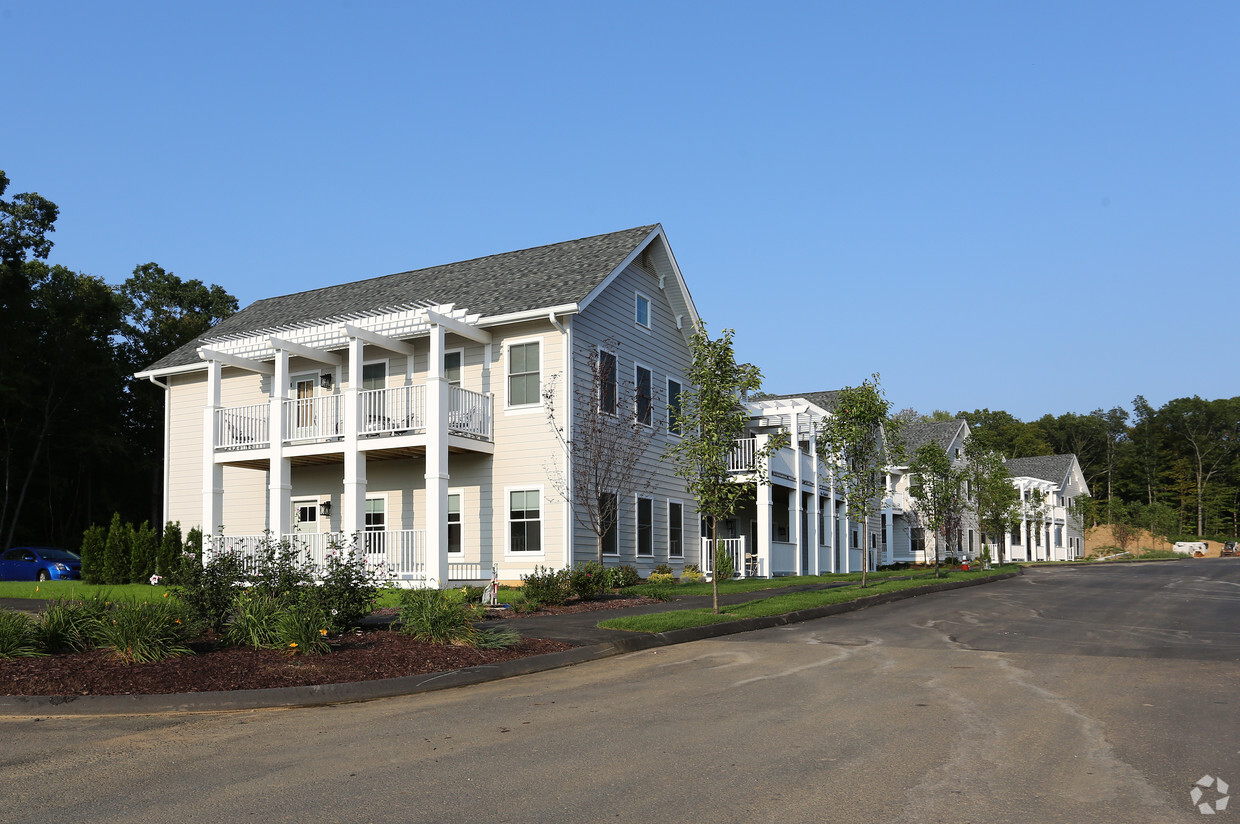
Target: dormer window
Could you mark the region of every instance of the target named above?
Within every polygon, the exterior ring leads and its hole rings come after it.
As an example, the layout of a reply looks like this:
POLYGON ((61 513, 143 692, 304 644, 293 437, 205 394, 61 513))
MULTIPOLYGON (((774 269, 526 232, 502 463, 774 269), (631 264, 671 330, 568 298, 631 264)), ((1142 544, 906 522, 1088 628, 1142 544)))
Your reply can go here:
POLYGON ((635 320, 636 324, 646 329, 651 329, 651 314, 650 299, 641 293, 636 293, 635 304, 635 320))

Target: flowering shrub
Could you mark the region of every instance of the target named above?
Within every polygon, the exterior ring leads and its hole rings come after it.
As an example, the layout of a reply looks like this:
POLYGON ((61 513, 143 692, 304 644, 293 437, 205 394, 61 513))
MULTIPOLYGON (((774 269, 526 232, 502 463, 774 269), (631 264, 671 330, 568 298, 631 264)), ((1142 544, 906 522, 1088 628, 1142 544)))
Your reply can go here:
POLYGON ((523 593, 527 601, 536 601, 544 605, 564 605, 572 594, 571 575, 568 570, 553 570, 540 566, 536 566, 532 574, 522 577, 523 583, 523 593))
POLYGON ((318 587, 301 587, 301 599, 315 604, 323 610, 330 628, 335 632, 341 632, 353 626, 372 611, 380 590, 391 583, 391 574, 385 564, 368 565, 363 555, 351 549, 335 548, 329 551, 323 568, 317 571, 318 587))
POLYGON ((172 577, 172 589, 186 609, 190 618, 201 626, 208 626, 221 633, 231 615, 234 600, 245 571, 244 562, 240 555, 232 551, 215 552, 205 563, 199 563, 194 555, 187 555, 172 577))
POLYGON ((641 580, 640 576, 634 567, 625 565, 611 568, 608 570, 610 579, 609 584, 611 588, 618 589, 633 586, 639 584, 641 580))
POLYGON ((675 579, 671 573, 653 572, 647 577, 647 583, 658 585, 674 585, 675 579))
POLYGON ((695 566, 691 569, 690 567, 686 567, 681 576, 682 582, 698 583, 704 580, 704 576, 695 566))
POLYGON ((572 591, 582 600, 590 600, 597 599, 609 587, 610 577, 608 572, 602 565, 595 561, 590 561, 578 565, 572 569, 569 579, 569 584, 572 591))

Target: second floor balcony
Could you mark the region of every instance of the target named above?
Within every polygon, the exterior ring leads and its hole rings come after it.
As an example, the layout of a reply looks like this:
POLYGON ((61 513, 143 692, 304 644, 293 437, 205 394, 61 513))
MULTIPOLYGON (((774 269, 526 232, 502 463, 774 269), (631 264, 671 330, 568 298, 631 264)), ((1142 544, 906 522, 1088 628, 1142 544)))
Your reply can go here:
MULTIPOLYGON (((360 391, 357 430, 359 439, 425 434, 428 423, 426 385, 413 385, 401 387, 360 391)), ((286 445, 344 440, 347 434, 346 394, 337 393, 323 396, 282 400, 284 424, 279 440, 286 445)), ((217 451, 236 451, 269 448, 272 442, 271 403, 217 408, 214 417, 214 443, 217 451)), ((448 387, 447 434, 488 442, 493 440, 493 396, 452 385, 448 387)))

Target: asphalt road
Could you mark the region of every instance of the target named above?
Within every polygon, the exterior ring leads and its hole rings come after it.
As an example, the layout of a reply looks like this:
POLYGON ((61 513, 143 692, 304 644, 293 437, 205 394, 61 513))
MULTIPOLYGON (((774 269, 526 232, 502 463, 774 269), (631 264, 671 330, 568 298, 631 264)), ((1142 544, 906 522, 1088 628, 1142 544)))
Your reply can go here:
MULTIPOLYGON (((180 716, 0 719, 0 822, 595 822, 1183 822, 1204 820, 1189 798, 1193 782, 1209 774, 1240 788, 1240 561, 1223 559, 1106 567, 1041 569, 997 584, 945 592, 808 623, 621 656, 576 667, 433 694, 336 707, 180 716)), ((1207 820, 1240 819, 1240 801, 1207 820)), ((1200 799, 1212 804, 1220 798, 1213 786, 1200 799)))

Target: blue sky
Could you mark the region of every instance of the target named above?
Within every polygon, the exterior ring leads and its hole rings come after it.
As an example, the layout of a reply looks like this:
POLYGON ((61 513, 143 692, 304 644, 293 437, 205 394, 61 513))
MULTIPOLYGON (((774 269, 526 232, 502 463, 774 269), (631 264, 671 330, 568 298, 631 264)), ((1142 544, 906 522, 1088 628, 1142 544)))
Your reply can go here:
POLYGON ((7 72, 0 160, 15 192, 37 191, 61 206, 52 261, 119 283, 144 261, 227 288, 245 305, 258 298, 658 222, 664 226, 700 312, 714 332, 735 327, 738 356, 761 366, 767 390, 782 393, 854 385, 876 371, 897 408, 1004 409, 1022 418, 1128 404, 1139 392, 1156 405, 1184 395, 1231 397, 1236 389, 1240 242, 1240 6, 1233 2, 688 4, 280 2, 201 4, 0 0, 7 72))

